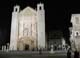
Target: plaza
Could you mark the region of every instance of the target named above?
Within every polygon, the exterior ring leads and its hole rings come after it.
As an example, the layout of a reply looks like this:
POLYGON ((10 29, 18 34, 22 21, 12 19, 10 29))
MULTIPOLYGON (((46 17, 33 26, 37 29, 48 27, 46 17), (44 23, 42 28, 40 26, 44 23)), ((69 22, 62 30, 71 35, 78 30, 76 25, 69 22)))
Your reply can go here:
POLYGON ((8 57, 6 58, 34 58, 32 57, 37 58, 54 58, 52 57, 57 58, 61 58, 59 57, 64 58, 66 58, 67 57, 66 52, 60 52, 62 51, 58 52, 60 51, 54 51, 57 53, 51 54, 47 51, 46 52, 42 52, 42 54, 38 54, 40 53, 36 51, 32 52, 28 51, 16 51, 10 52, 12 51, 8 52, 1 52, 0 50, 0 57, 4 58, 8 57), (6 55, 7 55, 7 56, 6 57, 6 55))

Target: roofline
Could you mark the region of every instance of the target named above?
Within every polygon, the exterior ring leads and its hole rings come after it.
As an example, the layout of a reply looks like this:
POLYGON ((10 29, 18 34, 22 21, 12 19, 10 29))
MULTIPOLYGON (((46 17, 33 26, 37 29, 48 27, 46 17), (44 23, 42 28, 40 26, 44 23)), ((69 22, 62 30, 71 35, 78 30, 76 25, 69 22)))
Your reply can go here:
POLYGON ((73 14, 70 16, 80 16, 80 14, 73 14))
POLYGON ((36 10, 29 6, 26 7, 18 13, 20 13, 20 14, 24 11, 25 11, 26 8, 30 8, 30 10, 34 11, 36 14, 36 10))

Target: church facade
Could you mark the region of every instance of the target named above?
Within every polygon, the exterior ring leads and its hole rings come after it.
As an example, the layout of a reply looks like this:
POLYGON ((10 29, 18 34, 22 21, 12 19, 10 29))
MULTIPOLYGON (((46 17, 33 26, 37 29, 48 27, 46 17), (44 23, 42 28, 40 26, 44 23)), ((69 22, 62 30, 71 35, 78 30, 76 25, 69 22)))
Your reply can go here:
POLYGON ((37 4, 37 9, 36 10, 30 7, 26 7, 26 8, 20 11, 20 6, 18 6, 18 5, 14 7, 14 11, 12 12, 12 16, 11 29, 10 44, 10 50, 27 50, 25 49, 30 50, 37 48, 39 49, 40 48, 45 48, 45 15, 44 4, 42 3, 39 4, 37 4))
POLYGON ((80 14, 72 14, 71 20, 72 26, 71 28, 70 26, 70 30, 71 34, 70 37, 71 47, 73 51, 78 50, 76 51, 80 51, 80 14))

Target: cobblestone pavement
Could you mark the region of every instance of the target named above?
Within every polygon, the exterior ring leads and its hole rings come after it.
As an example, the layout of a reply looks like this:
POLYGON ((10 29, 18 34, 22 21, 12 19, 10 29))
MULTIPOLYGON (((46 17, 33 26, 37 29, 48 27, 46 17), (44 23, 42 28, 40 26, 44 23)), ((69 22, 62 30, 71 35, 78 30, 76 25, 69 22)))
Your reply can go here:
POLYGON ((40 53, 36 51, 35 52, 29 51, 0 51, 0 58, 67 58, 66 53, 66 52, 59 51, 55 51, 55 52, 51 54, 49 51, 42 52, 42 54, 38 54, 40 53))

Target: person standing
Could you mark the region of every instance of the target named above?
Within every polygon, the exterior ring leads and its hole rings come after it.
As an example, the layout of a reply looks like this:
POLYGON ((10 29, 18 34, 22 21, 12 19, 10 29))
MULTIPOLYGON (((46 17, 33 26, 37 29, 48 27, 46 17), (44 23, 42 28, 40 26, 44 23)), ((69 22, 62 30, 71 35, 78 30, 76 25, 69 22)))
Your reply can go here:
POLYGON ((67 53, 67 58, 71 58, 71 49, 69 45, 67 53))
POLYGON ((74 53, 74 58, 79 58, 79 52, 76 50, 74 53))
POLYGON ((42 49, 40 48, 39 50, 39 54, 42 54, 42 49))

